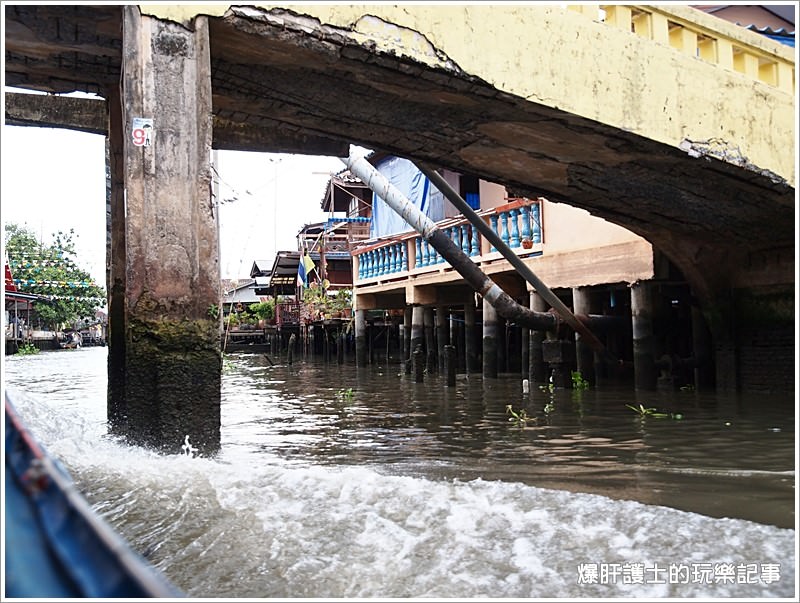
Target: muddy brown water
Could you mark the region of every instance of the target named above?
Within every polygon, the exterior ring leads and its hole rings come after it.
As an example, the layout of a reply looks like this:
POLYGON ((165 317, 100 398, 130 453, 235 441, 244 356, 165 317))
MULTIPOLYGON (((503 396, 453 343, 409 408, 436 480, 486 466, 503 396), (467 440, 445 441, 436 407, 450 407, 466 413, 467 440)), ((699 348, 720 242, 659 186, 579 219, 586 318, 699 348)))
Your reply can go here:
POLYGON ((365 368, 303 359, 289 366, 257 354, 227 354, 223 376, 221 453, 212 459, 157 455, 109 437, 105 426, 106 348, 84 348, 5 358, 4 382, 27 426, 67 467, 94 507, 175 583, 192 597, 311 597, 316 598, 407 597, 786 597, 795 594, 795 401, 793 397, 641 392, 625 388, 545 391, 534 385, 524 395, 520 375, 484 380, 478 375, 459 375, 456 386, 447 388, 443 377, 429 376, 419 385, 396 364, 365 368), (656 409, 669 417, 640 417, 626 405, 656 409), (523 427, 510 418, 508 406, 532 419, 523 427))

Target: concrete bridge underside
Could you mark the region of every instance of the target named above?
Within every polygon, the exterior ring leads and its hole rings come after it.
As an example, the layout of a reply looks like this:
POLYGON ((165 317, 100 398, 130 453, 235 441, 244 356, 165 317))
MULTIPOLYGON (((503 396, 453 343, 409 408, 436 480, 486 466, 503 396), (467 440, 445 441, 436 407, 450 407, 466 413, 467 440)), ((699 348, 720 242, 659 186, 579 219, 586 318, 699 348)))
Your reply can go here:
MULTIPOLYGON (((635 133, 640 116, 617 128, 559 108, 571 97, 588 95, 586 87, 547 91, 551 98, 522 98, 486 81, 486 74, 466 73, 443 49, 433 48, 424 32, 391 25, 383 18, 372 18, 392 33, 413 35, 437 59, 426 64, 406 55, 403 47, 390 52, 370 38, 290 11, 239 7, 223 11, 209 21, 215 148, 344 155, 349 141, 506 184, 517 194, 541 195, 582 208, 641 235, 670 256, 709 303, 720 288, 762 280, 765 262, 789 282, 793 281, 794 209, 794 173, 776 173, 772 165, 754 164, 746 143, 724 135, 728 145, 715 148, 713 141, 690 148, 691 141, 710 141, 709 131, 686 132, 669 144, 649 138, 647 131, 635 133), (737 266, 737 274, 720 274, 719 264, 737 266), (763 255, 788 254, 775 264, 763 255)), ((51 92, 89 91, 107 98, 109 89, 118 88, 121 44, 120 7, 68 6, 7 6, 6 11, 6 84, 51 92)), ((537 20, 527 24, 540 65, 530 79, 541 80, 540 87, 554 88, 557 73, 546 82, 544 61, 564 52, 571 36, 592 34, 584 54, 632 52, 638 48, 616 48, 618 37, 603 38, 579 14, 549 9, 536 13, 537 20)), ((697 106, 689 111, 702 112, 714 90, 727 90, 731 105, 795 105, 792 96, 741 84, 739 75, 706 65, 709 81, 681 104, 697 106), (754 103, 735 97, 750 94, 754 103)), ((646 93, 655 81, 668 76, 679 58, 694 71, 698 60, 672 56, 640 75, 639 92, 646 93)), ((758 124, 758 111, 728 117, 764 137, 781 113, 775 108, 758 124)), ((610 90, 633 87, 626 73, 618 73, 619 82, 605 82, 605 92, 589 81, 598 108, 617 98, 610 90)), ((490 47, 498 66, 516 58, 521 41, 511 45, 490 47)), ((468 39, 475 22, 458 22, 465 15, 454 11, 446 27, 463 30, 450 37, 468 39)), ((791 119, 773 142, 791 156, 795 135, 791 119)), ((589 72, 596 64, 576 64, 573 50, 569 62, 558 59, 558 68, 589 72)), ((662 97, 661 103, 639 110, 659 117, 676 100, 662 97)), ((687 120, 683 114, 663 116, 663 120, 687 120)), ((6 123, 24 123, 24 117, 10 116, 6 123)), ((496 8, 482 17, 500 19, 496 8)))
MULTIPOLYGON (((733 314, 731 291, 738 288, 794 289, 795 202, 794 173, 794 95, 638 38, 572 12, 552 7, 456 7, 310 6, 301 8, 205 7, 201 30, 209 48, 213 148, 345 156, 350 142, 504 184, 517 196, 539 196, 579 207, 641 235, 669 257, 691 285, 718 336, 725 340, 733 314)), ((49 125, 106 133, 120 97, 123 58, 123 6, 6 5, 5 78, 8 86, 53 93, 91 92, 105 100, 7 97, 6 124, 49 125)), ((162 24, 152 40, 152 52, 191 59, 181 36, 199 23, 187 7, 146 7, 162 24)), ((677 8, 675 19, 696 17, 693 10, 677 8)))

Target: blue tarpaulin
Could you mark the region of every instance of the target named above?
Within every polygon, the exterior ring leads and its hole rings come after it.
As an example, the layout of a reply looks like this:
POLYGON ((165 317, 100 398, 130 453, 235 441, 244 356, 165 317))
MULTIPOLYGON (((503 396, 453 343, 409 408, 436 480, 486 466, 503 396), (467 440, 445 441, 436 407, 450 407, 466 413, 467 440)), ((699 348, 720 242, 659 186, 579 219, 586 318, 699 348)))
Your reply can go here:
MULTIPOLYGON (((444 218, 443 196, 416 167, 411 161, 397 157, 388 157, 375 166, 378 171, 402 193, 403 193, 414 206, 433 221, 438 221, 444 218)), ((377 194, 373 192, 373 199, 372 218, 370 230, 370 238, 377 238, 411 230, 407 222, 382 200, 377 194)))

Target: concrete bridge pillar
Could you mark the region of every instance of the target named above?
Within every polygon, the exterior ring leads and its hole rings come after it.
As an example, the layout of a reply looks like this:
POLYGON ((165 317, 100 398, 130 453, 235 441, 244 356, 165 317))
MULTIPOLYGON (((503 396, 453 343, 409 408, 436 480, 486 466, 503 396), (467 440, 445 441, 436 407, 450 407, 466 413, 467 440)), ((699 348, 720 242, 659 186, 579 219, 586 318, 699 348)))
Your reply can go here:
POLYGON ((655 363, 655 343, 653 331, 653 305, 651 284, 647 282, 638 282, 631 286, 631 305, 635 388, 643 390, 655 390, 657 383, 657 373, 655 363))
POLYGON ((483 359, 483 378, 497 378, 498 374, 497 337, 497 314, 495 309, 487 300, 483 299, 483 359))
POLYGON ((109 361, 109 420, 112 430, 128 437, 132 442, 172 453, 180 452, 186 436, 202 455, 215 452, 220 446, 220 398, 222 362, 220 344, 218 238, 216 209, 211 196, 211 146, 212 126, 210 60, 207 18, 196 17, 192 31, 177 24, 140 15, 137 5, 122 6, 123 24, 121 97, 109 98, 112 160, 112 217, 109 361))
MULTIPOLYGON (((530 382, 540 384, 547 383, 549 377, 546 364, 543 359, 542 344, 546 336, 546 331, 531 330, 529 341, 529 362, 528 369, 530 382)), ((540 294, 533 290, 529 291, 529 308, 537 312, 546 312, 548 308, 547 304, 540 294)))

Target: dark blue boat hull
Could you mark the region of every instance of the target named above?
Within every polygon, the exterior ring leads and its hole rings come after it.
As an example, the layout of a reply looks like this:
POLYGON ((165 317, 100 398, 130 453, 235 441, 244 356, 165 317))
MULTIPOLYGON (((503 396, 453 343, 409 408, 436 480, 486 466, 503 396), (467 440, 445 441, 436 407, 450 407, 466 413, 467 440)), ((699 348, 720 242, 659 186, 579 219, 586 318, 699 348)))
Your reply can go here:
POLYGON ((93 510, 74 484, 68 473, 28 432, 6 394, 5 407, 5 598, 173 598, 186 596, 141 556, 93 510))

